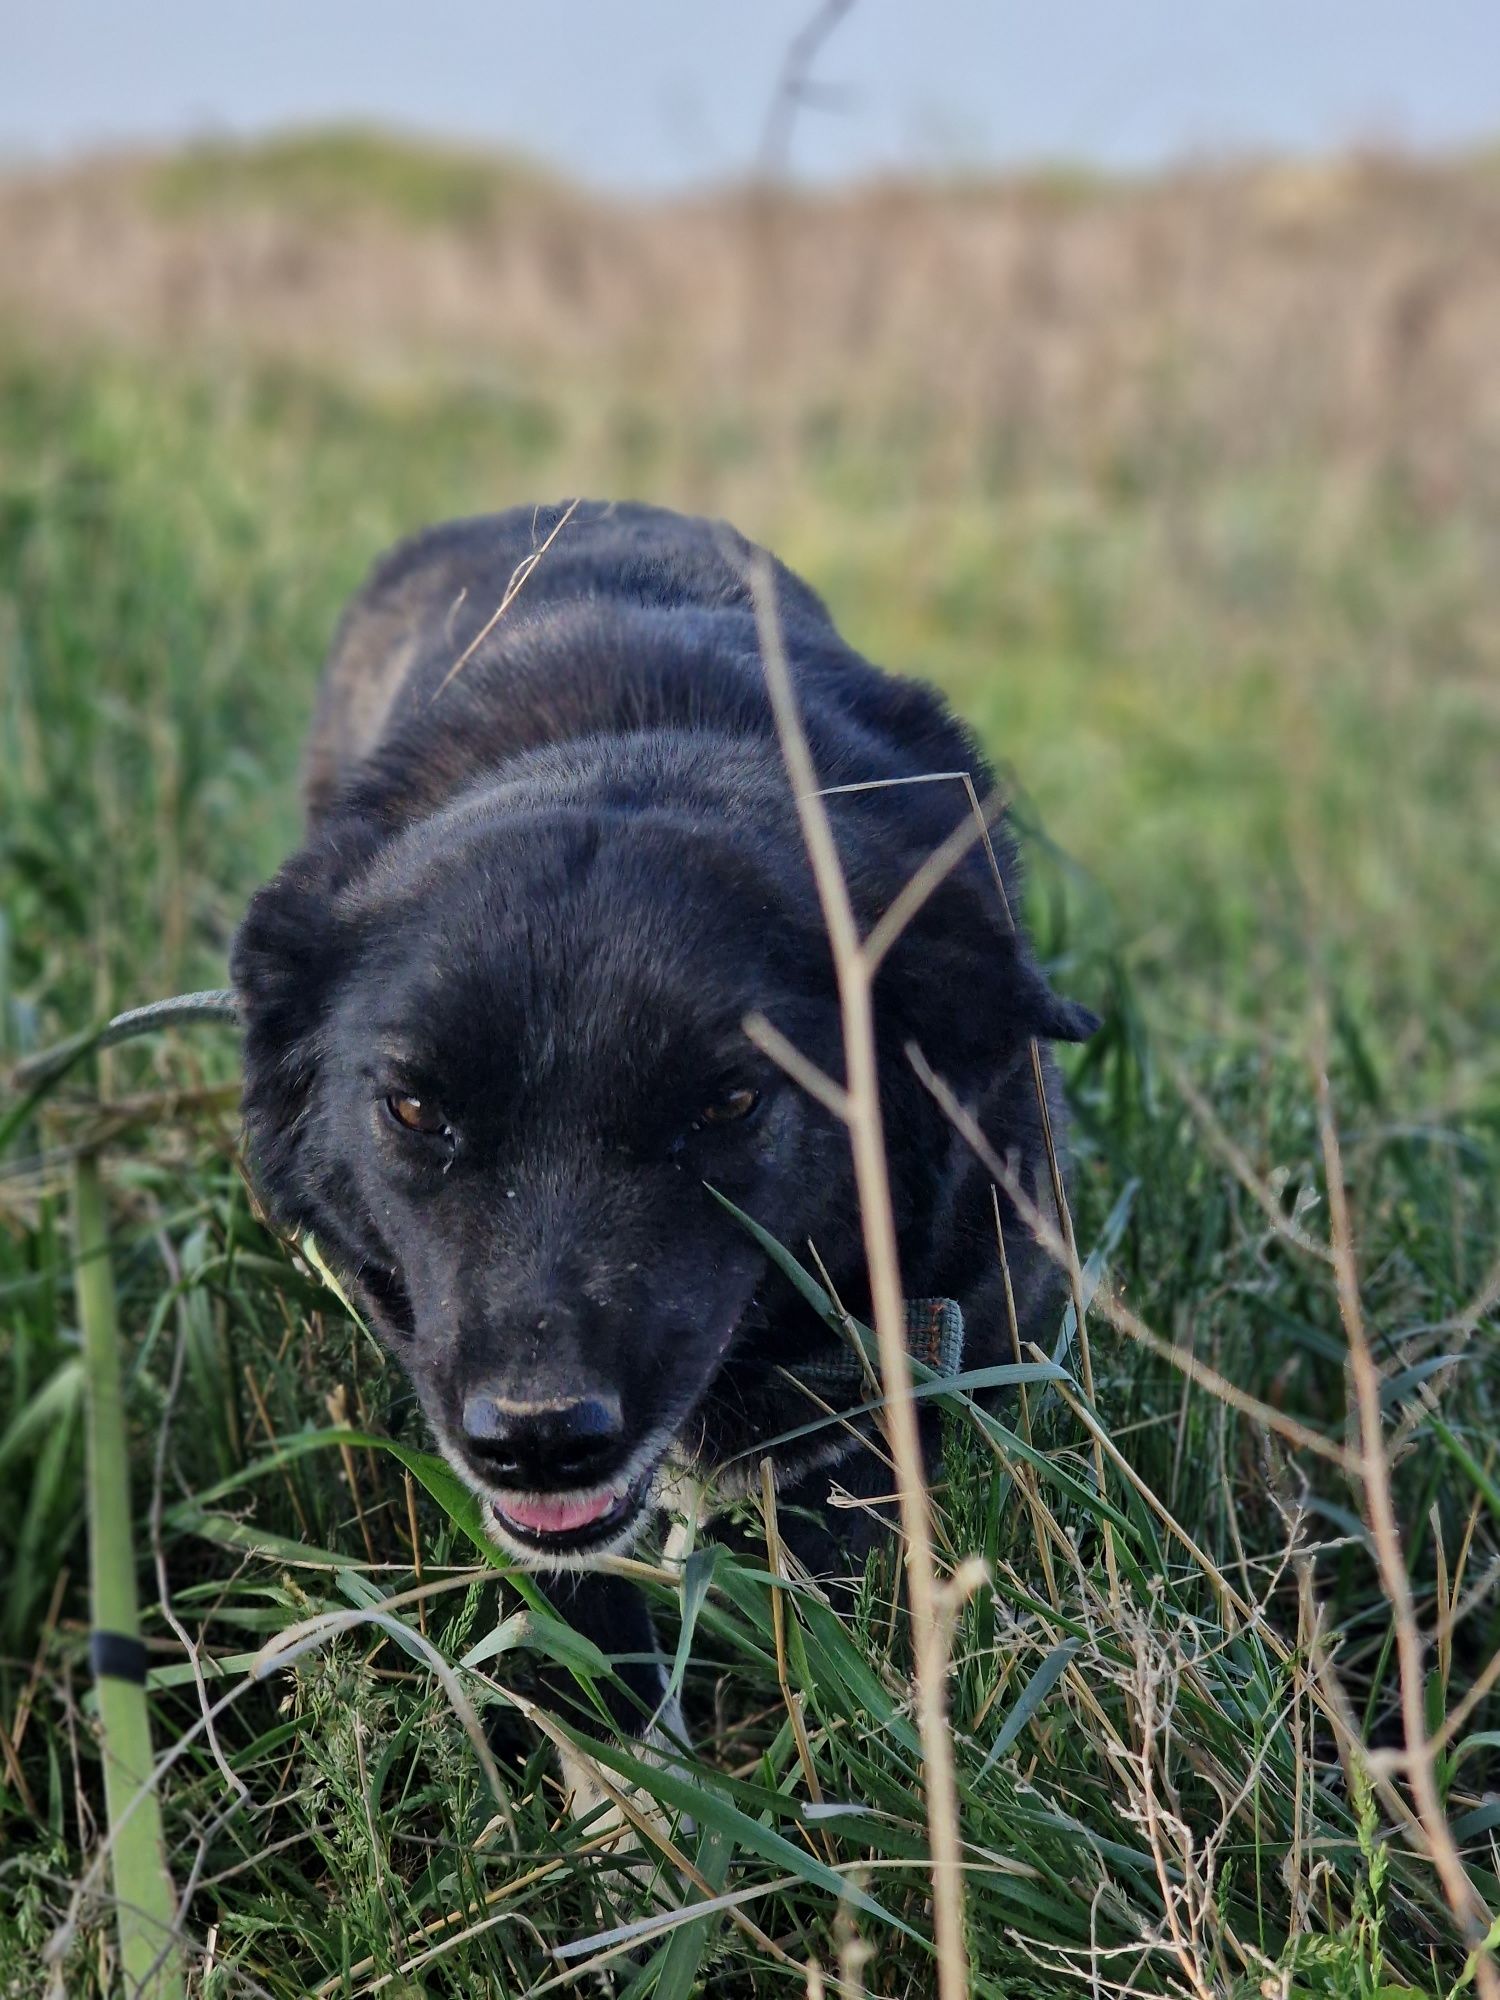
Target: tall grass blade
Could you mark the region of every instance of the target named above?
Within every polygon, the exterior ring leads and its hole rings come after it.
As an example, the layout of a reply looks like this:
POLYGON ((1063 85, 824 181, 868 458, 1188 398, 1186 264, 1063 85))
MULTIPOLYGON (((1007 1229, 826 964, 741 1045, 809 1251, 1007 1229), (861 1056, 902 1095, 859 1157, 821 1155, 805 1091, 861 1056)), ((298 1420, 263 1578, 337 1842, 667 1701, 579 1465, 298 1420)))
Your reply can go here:
MULTIPOLYGON (((87 1466, 92 1625, 95 1632, 138 1643, 139 1631, 127 1438, 114 1282, 102 1185, 96 1156, 83 1154, 74 1164, 73 1187, 78 1294, 86 1373, 87 1466)), ((146 1691, 132 1681, 104 1674, 98 1682, 101 1741, 121 1972, 129 2000, 179 2000, 185 1991, 180 1948, 176 1940, 176 1900, 166 1862, 159 1800, 150 1783, 154 1763, 146 1691)))

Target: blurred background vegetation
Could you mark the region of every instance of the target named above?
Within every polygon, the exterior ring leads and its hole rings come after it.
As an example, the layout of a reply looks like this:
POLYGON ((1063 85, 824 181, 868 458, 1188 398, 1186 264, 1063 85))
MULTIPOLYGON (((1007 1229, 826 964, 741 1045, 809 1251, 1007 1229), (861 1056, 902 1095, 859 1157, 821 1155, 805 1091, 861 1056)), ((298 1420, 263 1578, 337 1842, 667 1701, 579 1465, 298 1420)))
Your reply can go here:
MULTIPOLYGON (((1493 155, 1184 169, 1125 183, 1086 173, 616 200, 505 158, 345 129, 34 171, 0 181, 0 1024, 12 1057, 127 1004, 219 981, 245 895, 296 841, 298 745, 337 608, 389 540, 436 517, 570 495, 631 496, 727 516, 804 572, 871 658, 945 686, 1007 773, 1026 840, 1041 947, 1109 1023, 1073 1073, 1081 1243, 1110 1239, 1115 1276, 1151 1322, 1275 1405, 1346 1436, 1345 1347, 1329 1277, 1290 1254, 1175 1081, 1184 1072, 1275 1203, 1323 1227, 1313 1070, 1332 1065, 1374 1334, 1406 1442, 1398 1477, 1422 1615, 1431 1623, 1460 1571, 1474 1594, 1434 1662, 1433 1716, 1462 1700, 1500 1644, 1493 1295, 1500 1104, 1500 166, 1493 155)), ((154 1442, 170 1407, 171 1575, 204 1646, 222 1658, 299 1615, 328 1579, 286 1566, 297 1543, 399 1568, 413 1560, 399 1472, 333 1452, 239 1494, 261 1550, 181 1507, 332 1407, 410 1435, 413 1414, 318 1288, 273 1259, 233 1167, 232 1049, 206 1037, 101 1058, 105 1099, 192 1093, 187 1123, 163 1106, 111 1156, 145 1517, 154 1442), (170 1405, 166 1346, 175 1334, 188 1369, 170 1405)), ((8 1735, 0 1925, 27 1992, 94 1838, 82 1696, 83 1564, 75 1322, 58 1150, 101 1115, 79 1095, 28 1129, 0 1194, 0 1474, 6 1482, 0 1719, 8 1735)), ((387 1833, 417 1926, 484 1885, 432 1871, 461 1757, 387 1660, 303 1682, 300 1752, 268 1699, 229 1751, 257 1798, 256 1833, 214 1831, 215 1911, 221 1992, 301 1992, 304 1975, 398 1957, 332 1735, 361 1714, 403 1781, 387 1833), (296 1867, 253 1858, 285 1837, 296 1867)), ((1383 1944, 1369 1949, 1369 1856, 1333 1742, 1293 1728, 1273 1687, 1263 1723, 1216 1746, 1224 1767, 1265 1752, 1257 1841, 1226 1866, 1226 1909, 1275 1964, 1311 1933, 1343 1940, 1350 1964, 1298 1972, 1310 1991, 1364 1992, 1354 1974, 1446 1991, 1463 1963, 1428 1882, 1401 1867, 1383 1944)), ((1262 1593, 1288 1633, 1306 1638, 1291 1582, 1270 1571, 1297 1476, 1171 1369, 1099 1334, 1100 1401, 1143 1478, 1262 1593)), ((1015 1760, 970 1765, 979 1839, 1011 1839, 1019 1796, 1077 1809, 1081 1881, 1140 1842, 1077 1701, 1077 1725, 1021 1735, 1020 1793, 983 1801, 1015 1760)), ((1351 1493, 1311 1483, 1327 1632, 1372 1743, 1394 1740, 1389 1618, 1351 1493)), ((1478 1694, 1463 1721, 1475 1743, 1447 1781, 1493 1908, 1499 1765, 1478 1694)), ((548 1961, 522 1932, 490 1933, 416 1991, 528 1991, 548 1961)), ((953 1535, 1041 1590, 1029 1531, 987 1513, 980 1466, 953 1503, 953 1535)), ((979 1991, 1073 1990, 1012 1933, 1053 1919, 998 1906, 979 1991)), ((182 1857, 197 1850, 217 1782, 206 1754, 170 1803, 182 1857)), ((723 1932, 720 1992, 785 1990, 737 1931, 723 1932)), ((989 1711, 995 1629, 964 1630, 964 1714, 989 1711)), ((526 1905, 544 1943, 596 1921, 579 1885, 526 1905)), ((197 1714, 159 1619, 163 1734, 197 1714)), ((1132 1715, 1127 1652, 1106 1646, 1089 1679, 1132 1715)), ((70 1994, 109 1990, 87 1930, 67 1960, 70 1994)), ((877 1992, 924 1991, 897 1941, 869 1974, 877 1992)), ((775 1729, 752 1722, 716 1749, 775 1764, 775 1729)), ((838 1934, 817 1902, 794 1906, 804 1954, 838 1934)), ((1007 1627, 1008 1657, 1034 1665, 1057 1637, 1007 1627)), ((452 1526, 424 1519, 429 1565, 457 1559, 452 1526)), ((1214 1989, 1263 1976, 1226 1947, 1214 1989)), ((1223 1795, 1184 1783, 1187 1821, 1223 1795)), ((1124 1874, 1151 1922, 1152 1877, 1124 1874)))
POLYGON ((432 517, 562 494, 629 494, 729 516, 805 570, 872 658, 940 680, 1017 774, 1059 845, 1110 892, 1131 955, 1170 969, 1173 1007, 1303 1004, 1307 966, 1330 955, 1391 1033, 1486 1041, 1495 1003, 1496 580, 1500 510, 1500 169, 1490 157, 1421 164, 1384 157, 1181 173, 1131 186, 1078 176, 817 195, 744 191, 640 205, 583 195, 538 169, 348 129, 90 166, 0 183, 10 839, 24 856, 28 816, 65 814, 71 788, 97 786, 96 752, 148 787, 120 838, 152 837, 152 860, 76 853, 78 892, 171 893, 152 955, 98 958, 101 1003, 180 983, 195 943, 217 954, 238 895, 293 837, 296 745, 335 608, 383 543, 432 517), (164 621, 148 660, 104 643, 142 600, 164 621))

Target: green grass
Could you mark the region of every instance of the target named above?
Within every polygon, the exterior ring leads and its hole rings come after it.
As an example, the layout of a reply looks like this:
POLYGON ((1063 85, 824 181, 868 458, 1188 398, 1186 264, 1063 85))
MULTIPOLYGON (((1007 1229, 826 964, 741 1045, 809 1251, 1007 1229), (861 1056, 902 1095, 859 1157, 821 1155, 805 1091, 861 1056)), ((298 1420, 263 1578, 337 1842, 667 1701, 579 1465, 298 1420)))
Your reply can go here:
MULTIPOLYGON (((1348 1442, 1347 1350, 1330 1271, 1271 1226, 1177 1086, 1184 1075, 1288 1216, 1328 1229, 1312 1070, 1320 1005, 1353 1202, 1366 1312, 1402 1446, 1394 1477, 1419 1610, 1428 1628, 1457 1591, 1463 1613, 1428 1659, 1431 1722, 1453 1712, 1500 1646, 1500 1379, 1493 1320, 1465 1335, 1497 1246, 1497 600, 1491 541, 1477 515, 1423 513, 1394 482, 1336 492, 1305 464, 1226 486, 1186 466, 1088 488, 967 487, 936 506, 903 498, 901 444, 847 421, 807 441, 791 487, 727 412, 721 451, 657 413, 435 385, 356 393, 307 374, 221 372, 11 350, 0 367, 0 1026, 12 1056, 131 1002, 218 980, 243 898, 296 839, 295 766, 319 657, 341 599, 393 535, 442 514, 574 492, 635 492, 730 513, 805 571, 873 657, 942 681, 1016 779, 1042 947, 1109 1024, 1072 1072, 1078 1235, 1149 1324, 1276 1409, 1348 1442)), ((135 1506, 158 1753, 188 1738, 163 1787, 167 1834, 202 1993, 430 1995, 527 1994, 685 1899, 673 1871, 635 1872, 560 1818, 549 1749, 523 1721, 496 1800, 423 1642, 493 1719, 547 1648, 596 1673, 543 1617, 495 1628, 519 1606, 425 1444, 406 1389, 317 1279, 293 1267, 256 1221, 235 1160, 233 1113, 218 1100, 131 1126, 105 1154, 136 1463, 135 1506), (238 1695, 216 1721, 217 1751, 249 1796, 239 1809, 200 1722, 190 1667, 158 1608, 148 1535, 156 1442, 166 1427, 163 1545, 176 1613, 200 1644, 211 1696, 238 1688, 255 1651, 303 1619, 370 1610, 414 1581, 407 1471, 428 1602, 339 1633, 238 1695)), ((1354 1489, 1115 1332, 1093 1315, 1097 1417, 1136 1475, 1098 1490, 1077 1391, 1035 1383, 1002 1426, 954 1406, 939 1546, 990 1565, 956 1629, 953 1692, 976 1993, 1011 1996, 1084 1991, 1089 1968, 1139 1991, 1259 1992, 1448 1994, 1464 1961, 1431 1872, 1314 1699, 1331 1674, 1373 1751, 1400 1742, 1390 1620, 1354 1489), (1222 1580, 1263 1614, 1227 1611, 1222 1580)), ((704 1914, 612 1961, 619 1994, 801 1992, 782 1955, 893 1996, 933 1991, 918 1758, 890 1574, 874 1572, 851 1619, 794 1590, 788 1658, 827 1811, 815 1810, 777 1682, 767 1577, 729 1558, 692 1569, 685 1694, 698 1760, 685 1774, 628 1773, 694 1818, 679 1842, 704 1879, 748 1900, 704 1914)), ((99 1126, 77 1086, 20 1133, 0 1196, 0 1724, 20 1749, 0 1767, 0 1962, 12 1995, 48 1993, 50 1939, 70 1997, 113 1992, 107 1903, 71 1894, 96 1857, 103 1788, 87 1669, 78 1308, 61 1149, 99 1126)), ((1500 1909, 1498 1713, 1475 1704, 1439 1764, 1448 1811, 1480 1895, 1500 1909)), ((233 1082, 228 1038, 207 1029, 100 1058, 106 1098, 233 1082)), ((676 1645, 679 1593, 655 1585, 664 1636, 676 1645)))

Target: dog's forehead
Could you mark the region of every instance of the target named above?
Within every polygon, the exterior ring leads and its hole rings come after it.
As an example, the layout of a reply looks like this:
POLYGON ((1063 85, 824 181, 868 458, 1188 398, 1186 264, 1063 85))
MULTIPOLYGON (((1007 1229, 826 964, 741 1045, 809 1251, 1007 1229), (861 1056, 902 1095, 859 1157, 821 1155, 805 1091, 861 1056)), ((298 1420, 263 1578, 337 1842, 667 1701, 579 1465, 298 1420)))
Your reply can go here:
POLYGON ((770 911, 715 849, 680 828, 654 830, 605 826, 509 829, 414 869, 367 912, 363 1011, 383 1038, 439 1072, 489 1068, 488 1051, 530 1072, 627 1067, 638 1074, 679 1059, 712 1060, 741 1041, 743 1016, 766 1001, 770 911))
POLYGON ((772 909, 783 898, 754 847, 721 825, 674 807, 643 810, 511 805, 499 810, 482 798, 463 801, 433 821, 405 830, 354 894, 356 912, 441 931, 466 929, 499 938, 518 930, 540 943, 547 928, 607 931, 611 916, 668 939, 693 936, 772 909))

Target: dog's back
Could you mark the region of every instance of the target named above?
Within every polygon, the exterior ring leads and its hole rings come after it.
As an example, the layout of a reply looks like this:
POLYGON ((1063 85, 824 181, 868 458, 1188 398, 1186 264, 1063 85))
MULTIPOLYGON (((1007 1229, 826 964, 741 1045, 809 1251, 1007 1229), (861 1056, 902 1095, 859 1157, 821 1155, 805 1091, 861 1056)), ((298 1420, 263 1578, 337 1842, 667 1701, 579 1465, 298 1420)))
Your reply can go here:
POLYGON ((827 611, 812 590, 727 525, 640 504, 582 503, 570 506, 527 507, 443 523, 410 538, 384 556, 347 607, 331 646, 305 762, 304 791, 310 819, 316 822, 406 709, 433 698, 454 666, 483 638, 499 633, 498 613, 508 625, 534 627, 562 607, 753 615, 752 564, 770 563, 781 617, 836 639, 827 611))
MULTIPOLYGON (((756 593, 770 591, 819 769, 828 783, 888 779, 949 769, 986 773, 978 748, 935 691, 923 683, 876 670, 843 641, 814 590, 727 525, 639 504, 583 503, 450 521, 402 543, 380 562, 344 614, 330 653, 307 753, 304 784, 309 820, 318 825, 356 780, 376 783, 387 800, 429 807, 516 755, 545 746, 650 731, 717 731, 746 745, 773 734, 760 657, 756 593)), ((913 836, 934 845, 952 825, 951 803, 908 796, 913 836)))

